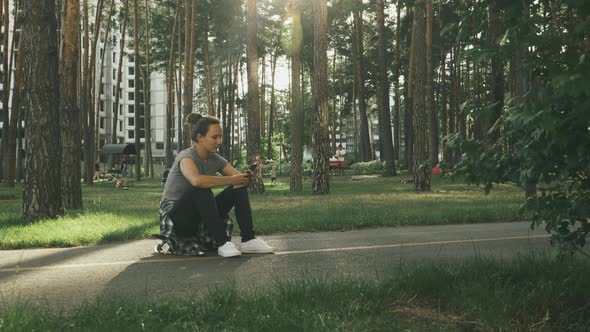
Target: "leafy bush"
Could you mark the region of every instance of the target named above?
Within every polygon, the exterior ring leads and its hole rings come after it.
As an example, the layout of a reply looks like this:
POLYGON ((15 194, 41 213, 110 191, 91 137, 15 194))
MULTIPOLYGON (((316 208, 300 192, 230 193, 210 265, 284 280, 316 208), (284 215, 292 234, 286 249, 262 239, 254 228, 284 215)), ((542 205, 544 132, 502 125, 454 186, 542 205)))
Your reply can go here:
POLYGON ((378 160, 368 162, 360 162, 352 164, 350 167, 356 175, 377 174, 382 174, 385 169, 385 163, 378 160))

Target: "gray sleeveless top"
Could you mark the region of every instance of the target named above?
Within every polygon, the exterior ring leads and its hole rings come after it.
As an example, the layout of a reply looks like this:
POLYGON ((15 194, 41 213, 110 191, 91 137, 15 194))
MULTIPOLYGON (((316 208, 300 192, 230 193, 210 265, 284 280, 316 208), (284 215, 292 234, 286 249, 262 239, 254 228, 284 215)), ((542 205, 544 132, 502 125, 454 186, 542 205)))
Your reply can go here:
POLYGON ((180 169, 180 163, 183 158, 191 158, 195 163, 199 170, 200 174, 214 176, 222 172, 223 168, 228 164, 227 160, 215 153, 210 153, 207 162, 204 162, 197 154, 194 146, 183 150, 178 154, 168 175, 165 186, 162 201, 179 201, 186 193, 191 191, 193 187, 187 179, 185 178, 180 169))

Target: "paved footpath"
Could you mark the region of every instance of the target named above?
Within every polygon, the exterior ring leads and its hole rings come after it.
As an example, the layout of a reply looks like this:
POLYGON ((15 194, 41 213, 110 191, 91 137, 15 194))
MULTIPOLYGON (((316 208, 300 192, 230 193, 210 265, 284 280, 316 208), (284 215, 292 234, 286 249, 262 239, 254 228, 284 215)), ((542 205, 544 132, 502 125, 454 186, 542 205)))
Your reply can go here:
POLYGON ((202 257, 184 257, 154 254, 155 240, 142 240, 86 247, 0 251, 0 309, 20 298, 35 303, 46 303, 55 308, 73 308, 83 302, 112 297, 151 299, 164 295, 183 295, 202 292, 212 286, 232 282, 242 289, 259 289, 282 279, 290 279, 311 275, 330 277, 352 277, 373 278, 394 273, 400 264, 436 260, 450 260, 478 255, 507 257, 519 253, 549 250, 549 241, 544 229, 531 231, 527 222, 460 225, 392 227, 338 232, 292 233, 262 237, 277 251, 273 254, 223 258, 213 255, 202 257))

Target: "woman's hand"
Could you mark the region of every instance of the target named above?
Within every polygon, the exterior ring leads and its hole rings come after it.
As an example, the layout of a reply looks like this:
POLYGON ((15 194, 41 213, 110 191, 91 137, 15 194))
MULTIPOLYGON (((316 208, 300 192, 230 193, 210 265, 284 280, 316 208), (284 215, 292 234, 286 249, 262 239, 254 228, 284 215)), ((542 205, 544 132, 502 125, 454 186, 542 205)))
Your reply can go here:
POLYGON ((240 187, 245 185, 248 183, 250 174, 248 173, 239 173, 241 174, 237 174, 230 176, 231 184, 236 187, 240 187))

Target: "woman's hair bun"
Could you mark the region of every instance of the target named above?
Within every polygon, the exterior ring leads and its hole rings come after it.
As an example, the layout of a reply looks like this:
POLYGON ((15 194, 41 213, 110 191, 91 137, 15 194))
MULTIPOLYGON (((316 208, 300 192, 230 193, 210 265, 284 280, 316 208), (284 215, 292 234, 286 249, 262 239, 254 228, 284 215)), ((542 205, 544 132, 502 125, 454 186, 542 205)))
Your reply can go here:
POLYGON ((185 124, 188 124, 192 126, 195 126, 198 121, 202 118, 202 115, 198 113, 191 113, 187 115, 185 119, 185 124))

